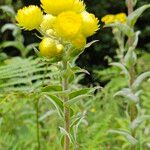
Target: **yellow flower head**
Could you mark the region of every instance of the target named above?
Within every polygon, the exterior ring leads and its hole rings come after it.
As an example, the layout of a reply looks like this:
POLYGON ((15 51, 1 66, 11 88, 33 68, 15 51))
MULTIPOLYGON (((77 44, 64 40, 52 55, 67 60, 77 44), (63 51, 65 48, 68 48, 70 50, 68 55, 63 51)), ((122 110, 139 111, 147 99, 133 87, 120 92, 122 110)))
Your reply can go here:
POLYGON ((71 10, 76 12, 79 13, 83 12, 85 9, 85 5, 83 1, 79 0, 73 0, 73 4, 71 10))
POLYGON ((71 41, 72 44, 74 44, 72 45, 78 49, 83 49, 84 48, 86 44, 86 40, 85 36, 84 36, 81 34, 79 34, 76 38, 71 41))
POLYGON ((46 13, 49 13, 54 15, 58 15, 62 12, 65 11, 69 11, 69 10, 71 11, 80 12, 84 10, 85 9, 85 5, 84 5, 83 1, 79 0, 41 0, 42 6, 42 7, 46 13))
POLYGON ((61 12, 63 13, 59 14, 56 20, 54 27, 57 34, 59 36, 65 39, 71 39, 75 37, 80 31, 82 23, 82 20, 80 14, 78 14, 74 12, 70 11, 65 11, 67 12, 61 12))
POLYGON ((100 20, 103 22, 107 25, 108 24, 116 22, 115 21, 115 16, 111 14, 107 15, 106 15, 100 20))
POLYGON ((98 26, 99 21, 98 20, 94 15, 94 14, 89 13, 85 11, 83 13, 82 11, 82 15, 81 13, 83 22, 82 29, 82 31, 85 36, 88 37, 94 34, 95 34, 95 33, 99 28, 99 24, 98 26))
POLYGON ((30 5, 30 6, 22 8, 23 9, 18 10, 16 18, 17 21, 20 26, 27 30, 31 30, 35 29, 39 27, 42 21, 43 17, 42 11, 41 10, 38 6, 30 5))
POLYGON ((54 23, 56 19, 56 17, 54 17, 54 16, 50 14, 46 14, 45 16, 44 14, 43 20, 40 26, 42 30, 42 31, 46 32, 48 30, 53 28, 54 23))
POLYGON ((56 42, 57 41, 55 41, 50 38, 44 38, 39 45, 39 49, 41 54, 42 55, 48 58, 52 58, 55 57, 60 54, 60 48, 58 49, 56 42))
POLYGON ((125 23, 127 18, 126 14, 124 13, 120 13, 116 15, 115 16, 115 21, 122 22, 120 23, 125 23))

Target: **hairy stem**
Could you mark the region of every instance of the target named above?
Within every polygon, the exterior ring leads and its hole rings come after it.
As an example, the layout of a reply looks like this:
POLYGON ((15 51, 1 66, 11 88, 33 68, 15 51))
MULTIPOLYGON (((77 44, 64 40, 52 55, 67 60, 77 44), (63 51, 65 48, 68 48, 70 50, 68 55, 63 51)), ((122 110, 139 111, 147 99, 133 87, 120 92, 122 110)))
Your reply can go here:
POLYGON ((36 103, 36 122, 37 136, 37 143, 38 145, 37 150, 40 150, 40 138, 39 125, 39 119, 38 121, 39 115, 39 98, 36 103))
MULTIPOLYGON (((131 123, 137 116, 137 111, 136 104, 131 104, 129 110, 130 117, 131 123)), ((133 66, 129 69, 130 77, 131 75, 130 84, 130 88, 133 83, 135 79, 135 67, 133 66)), ((133 11, 134 7, 133 9, 133 0, 127 0, 128 15, 130 15, 133 11)), ((131 37, 129 37, 128 40, 129 47, 132 46, 133 42, 133 38, 131 37)), ((136 131, 134 130, 133 129, 132 133, 131 133, 134 138, 135 138, 136 134, 136 131)), ((131 150, 136 150, 136 145, 131 145, 131 150)))
MULTIPOLYGON (((64 104, 64 127, 67 133, 69 134, 70 132, 70 109, 66 106, 64 104)), ((70 148, 69 149, 70 145, 70 141, 68 136, 66 135, 65 134, 64 141, 64 150, 69 150, 70 148)), ((68 88, 68 81, 67 77, 64 77, 63 81, 62 82, 63 90, 67 90, 68 88)), ((65 61, 64 60, 63 65, 64 70, 67 70, 67 62, 65 61)), ((64 97, 64 103, 68 101, 68 97, 64 97)))

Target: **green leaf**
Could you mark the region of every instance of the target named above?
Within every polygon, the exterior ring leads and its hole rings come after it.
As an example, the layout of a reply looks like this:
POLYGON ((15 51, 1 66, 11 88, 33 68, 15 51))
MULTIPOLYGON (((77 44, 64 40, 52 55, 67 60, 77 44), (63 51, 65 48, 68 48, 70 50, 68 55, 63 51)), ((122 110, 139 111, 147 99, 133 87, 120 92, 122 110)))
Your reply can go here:
POLYGON ((100 40, 94 40, 86 44, 85 48, 87 48, 91 46, 93 44, 99 41, 100 40))
POLYGON ((145 115, 137 117, 134 121, 133 119, 133 122, 131 124, 131 129, 134 130, 142 123, 146 120, 150 120, 150 115, 145 115))
POLYGON ((18 28, 17 26, 11 23, 6 23, 8 24, 3 25, 1 29, 1 31, 2 33, 6 31, 7 30, 14 30, 18 28))
POLYGON ((126 67, 130 68, 135 65, 137 60, 137 56, 133 49, 131 48, 130 50, 130 47, 126 54, 124 59, 125 61, 125 63, 126 67))
POLYGON ((25 49, 24 45, 20 42, 16 41, 5 41, 7 42, 3 42, 0 46, 0 48, 13 47, 14 47, 21 51, 25 50, 25 49))
POLYGON ((116 63, 112 63, 109 65, 115 66, 121 69, 123 73, 127 78, 129 80, 130 79, 130 75, 127 69, 123 64, 115 62, 116 63))
POLYGON ((131 27, 126 24, 119 23, 115 23, 113 24, 105 25, 105 27, 112 27, 116 28, 123 33, 129 37, 133 36, 134 35, 134 31, 131 27))
POLYGON ((127 21, 129 26, 133 27, 137 21, 138 19, 141 15, 146 9, 150 8, 150 4, 146 4, 148 5, 145 5, 137 9, 128 16, 127 21))
POLYGON ((139 98, 133 93, 132 92, 129 88, 125 88, 117 92, 114 96, 121 96, 130 100, 135 103, 138 103, 139 102, 139 98))
POLYGON ((42 87, 42 92, 55 92, 62 91, 62 86, 60 85, 50 85, 48 86, 47 86, 43 88, 42 87))
POLYGON ((72 135, 67 132, 64 128, 60 127, 59 126, 60 131, 63 135, 67 135, 71 143, 73 143, 74 140, 73 139, 72 135))
POLYGON ((131 136, 129 132, 122 130, 109 130, 108 132, 110 133, 122 135, 132 144, 134 145, 138 143, 138 142, 132 135, 131 136))
POLYGON ((69 94, 69 99, 65 104, 70 106, 71 105, 81 100, 86 97, 91 97, 92 96, 91 92, 92 94, 95 90, 101 88, 99 86, 97 87, 91 88, 87 88, 74 91, 69 94))
POLYGON ((76 103, 77 102, 82 100, 87 97, 92 97, 94 95, 86 94, 84 95, 80 95, 74 98, 69 100, 66 102, 65 101, 65 105, 70 106, 76 103))
POLYGON ((150 71, 143 73, 137 77, 135 81, 133 83, 131 87, 132 87, 132 89, 136 90, 141 84, 145 79, 150 77, 150 71))
POLYGON ((92 90, 89 88, 84 88, 86 89, 82 89, 74 91, 70 93, 69 94, 69 99, 72 99, 80 95, 86 94, 90 92, 92 90))
POLYGON ((10 16, 14 17, 15 16, 15 12, 12 6, 4 5, 2 6, 0 6, 0 10, 1 9, 5 12, 9 14, 10 16))
POLYGON ((76 66, 71 68, 74 73, 85 73, 90 75, 90 74, 87 70, 83 69, 79 68, 81 67, 76 66))
POLYGON ((48 95, 50 96, 44 95, 44 97, 50 101, 54 106, 56 108, 57 112, 60 117, 63 117, 63 103, 62 102, 57 96, 53 95, 48 95))

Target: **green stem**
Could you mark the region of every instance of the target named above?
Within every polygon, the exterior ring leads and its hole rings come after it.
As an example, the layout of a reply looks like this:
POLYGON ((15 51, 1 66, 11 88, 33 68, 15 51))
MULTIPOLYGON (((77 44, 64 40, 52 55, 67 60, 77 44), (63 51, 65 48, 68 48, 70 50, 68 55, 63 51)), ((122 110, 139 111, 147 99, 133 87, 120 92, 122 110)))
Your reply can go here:
MULTIPOLYGON (((131 123, 137 116, 137 110, 136 105, 134 102, 132 105, 131 103, 129 110, 130 117, 131 123)), ((130 84, 130 88, 133 83, 135 79, 135 67, 133 66, 129 69, 130 77, 131 75, 130 84)), ((134 7, 133 9, 133 0, 127 0, 128 15, 130 15, 133 11, 134 7)), ((129 37, 128 40, 129 47, 132 46, 133 42, 133 38, 131 37, 129 37)), ((132 133, 131 133, 134 138, 135 138, 136 134, 136 131, 134 130, 132 130, 132 133)), ((131 145, 131 150, 136 150, 136 145, 131 145)))
MULTIPOLYGON (((70 134, 70 111, 69 107, 66 106, 65 103, 66 102, 68 101, 68 97, 64 96, 63 103, 64 101, 64 127, 67 133, 70 134)), ((70 148, 70 141, 68 136, 66 135, 65 134, 64 141, 64 150, 69 150, 70 148)), ((66 74, 63 78, 62 84, 63 88, 63 90, 67 90, 68 88, 68 80, 66 76, 66 74)), ((63 61, 63 68, 65 72, 67 69, 67 61, 63 61)))
POLYGON ((38 121, 39 117, 39 98, 36 103, 36 122, 37 136, 37 143, 38 145, 37 150, 40 150, 40 138, 39 125, 39 119, 38 121))

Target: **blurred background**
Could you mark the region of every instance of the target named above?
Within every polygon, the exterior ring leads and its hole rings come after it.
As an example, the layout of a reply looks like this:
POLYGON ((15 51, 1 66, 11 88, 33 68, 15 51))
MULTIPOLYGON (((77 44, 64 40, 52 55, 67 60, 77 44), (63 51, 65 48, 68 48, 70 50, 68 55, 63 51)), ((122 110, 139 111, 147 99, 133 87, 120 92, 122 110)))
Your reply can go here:
MULTIPOLYGON (((112 38, 113 36, 111 32, 111 29, 107 28, 103 28, 103 25, 100 21, 100 29, 98 33, 87 40, 89 41, 98 39, 99 41, 92 46, 87 49, 80 57, 77 62, 77 64, 83 68, 87 69, 91 74, 91 76, 87 76, 80 82, 83 84, 94 84, 99 81, 94 77, 93 72, 94 70, 99 69, 103 69, 107 67, 108 67, 108 60, 115 59, 115 55, 116 41, 112 38)), ((119 1, 113 0, 85 0, 86 6, 87 4, 87 9, 88 11, 93 13, 101 20, 102 17, 107 14, 113 13, 113 14, 121 12, 127 12, 124 0, 119 1)), ((150 11, 146 11, 143 15, 138 21, 136 26, 136 30, 140 30, 141 32, 139 43, 137 48, 137 52, 139 56, 143 54, 148 53, 150 52, 150 41, 149 43, 150 35, 150 11)), ((41 5, 39 0, 30 1, 20 0, 1 0, 0 5, 6 5, 10 6, 10 7, 7 13, 1 9, 0 12, 0 29, 4 24, 14 22, 15 24, 15 18, 14 16, 16 11, 20 8, 23 6, 27 6, 31 4, 41 5), (15 12, 10 12, 14 9, 15 12)), ((23 41, 25 46, 31 43, 38 42, 39 39, 35 36, 30 36, 31 33, 28 31, 19 31, 22 32, 24 37, 24 41, 23 41)), ((6 30, 6 31, 0 34, 0 43, 1 43, 5 41, 13 41, 14 39, 13 35, 11 30, 6 30)), ((20 55, 19 51, 14 46, 10 48, 10 47, 7 46, 2 49, 1 50, 7 54, 9 56, 16 56, 20 55)), ((136 6, 137 7, 141 6, 145 4, 148 4, 149 0, 138 0, 138 2, 136 6)), ((32 55, 35 53, 32 51, 27 55, 32 55)), ((102 85, 106 83, 101 82, 102 85)))

